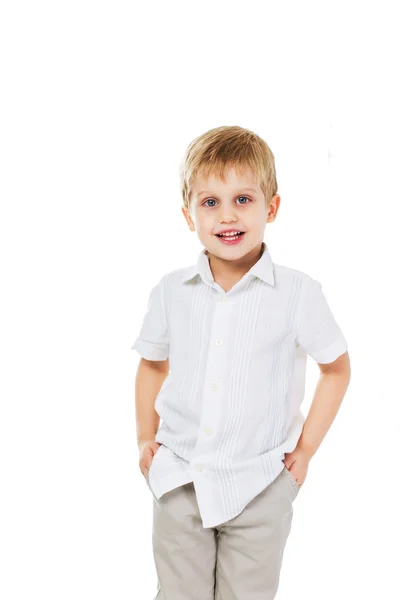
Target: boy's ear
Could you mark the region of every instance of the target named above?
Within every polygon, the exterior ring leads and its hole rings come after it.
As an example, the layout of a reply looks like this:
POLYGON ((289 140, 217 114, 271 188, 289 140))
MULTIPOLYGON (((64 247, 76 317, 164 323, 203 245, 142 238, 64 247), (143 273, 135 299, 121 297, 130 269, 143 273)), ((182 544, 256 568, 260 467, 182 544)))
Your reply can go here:
POLYGON ((268 209, 269 211, 268 213, 267 222, 273 222, 276 218, 280 205, 280 197, 277 193, 271 198, 268 209))
POLYGON ((181 209, 187 223, 190 229, 193 231, 195 230, 194 224, 190 216, 190 214, 186 207, 182 206, 181 209))

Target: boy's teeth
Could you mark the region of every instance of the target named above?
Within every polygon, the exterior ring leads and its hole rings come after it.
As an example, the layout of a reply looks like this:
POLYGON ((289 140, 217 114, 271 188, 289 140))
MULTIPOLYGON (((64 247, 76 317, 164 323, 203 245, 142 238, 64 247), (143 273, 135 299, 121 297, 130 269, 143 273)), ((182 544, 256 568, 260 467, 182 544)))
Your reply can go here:
POLYGON ((231 241, 238 239, 242 233, 243 232, 236 232, 238 233, 232 232, 234 233, 222 234, 217 234, 221 237, 223 237, 226 239, 233 240, 231 241))

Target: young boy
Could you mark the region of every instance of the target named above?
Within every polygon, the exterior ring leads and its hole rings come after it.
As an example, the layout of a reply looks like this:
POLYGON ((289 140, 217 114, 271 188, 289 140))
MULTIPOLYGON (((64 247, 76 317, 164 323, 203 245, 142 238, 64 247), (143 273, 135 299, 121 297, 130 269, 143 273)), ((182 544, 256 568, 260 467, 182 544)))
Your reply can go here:
POLYGON ((136 378, 136 410, 140 468, 153 495, 153 548, 158 581, 156 600, 272 600, 276 596, 285 544, 291 528, 293 503, 306 478, 309 462, 329 429, 347 389, 350 378, 350 366, 346 339, 334 318, 318 281, 303 272, 276 264, 263 240, 266 223, 274 222, 280 205, 273 154, 265 141, 252 132, 237 126, 224 126, 210 130, 190 143, 181 166, 182 210, 190 230, 196 232, 203 247, 196 264, 166 273, 151 290, 147 311, 138 337, 133 346, 141 356, 136 378), (318 363, 321 373, 308 417, 305 421, 300 409, 305 389, 305 371, 307 354, 318 363))

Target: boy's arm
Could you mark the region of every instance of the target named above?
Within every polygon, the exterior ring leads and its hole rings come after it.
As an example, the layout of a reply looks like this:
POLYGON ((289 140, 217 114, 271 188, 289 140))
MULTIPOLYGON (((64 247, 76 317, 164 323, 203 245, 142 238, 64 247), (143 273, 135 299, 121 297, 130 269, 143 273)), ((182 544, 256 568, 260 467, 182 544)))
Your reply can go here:
POLYGON ((136 428, 137 432, 137 441, 138 445, 145 440, 154 440, 159 426, 159 416, 154 407, 156 397, 159 392, 163 382, 168 374, 169 370, 169 360, 156 361, 141 358, 137 370, 135 381, 136 428))
POLYGON ((154 440, 159 426, 159 416, 155 409, 155 400, 169 371, 169 350, 170 336, 165 302, 164 286, 168 277, 164 276, 152 288, 149 295, 147 309, 143 319, 139 334, 131 348, 137 350, 141 357, 139 363, 135 381, 137 441, 140 449, 140 444, 147 440, 154 440))
POLYGON ((296 337, 297 344, 303 348, 318 364, 321 372, 315 391, 312 403, 296 446, 293 452, 285 454, 284 464, 291 472, 300 487, 304 482, 311 457, 315 454, 332 423, 337 413, 346 391, 350 380, 350 364, 347 341, 341 329, 335 319, 324 293, 320 282, 310 277, 305 284, 300 302, 298 329, 296 337))
POLYGON ((296 450, 301 450, 310 458, 315 454, 331 425, 338 411, 349 384, 351 373, 350 360, 347 350, 333 362, 329 363, 318 363, 321 372, 309 412, 304 424, 302 432, 297 444, 296 450))

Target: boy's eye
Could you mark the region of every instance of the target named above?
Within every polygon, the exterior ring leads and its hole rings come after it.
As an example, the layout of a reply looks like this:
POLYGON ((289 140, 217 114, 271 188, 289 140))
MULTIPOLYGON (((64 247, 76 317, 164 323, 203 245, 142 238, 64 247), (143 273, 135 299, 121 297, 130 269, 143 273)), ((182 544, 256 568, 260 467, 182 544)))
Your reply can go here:
MULTIPOLYGON (((211 198, 209 199, 208 199, 203 203, 206 204, 208 202, 215 202, 215 200, 211 198)), ((249 198, 245 196, 239 196, 237 199, 243 198, 250 201, 250 198, 249 198)), ((242 202, 239 204, 247 204, 247 202, 243 203, 242 202)), ((210 206, 209 204, 208 206, 210 206)))

